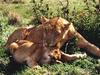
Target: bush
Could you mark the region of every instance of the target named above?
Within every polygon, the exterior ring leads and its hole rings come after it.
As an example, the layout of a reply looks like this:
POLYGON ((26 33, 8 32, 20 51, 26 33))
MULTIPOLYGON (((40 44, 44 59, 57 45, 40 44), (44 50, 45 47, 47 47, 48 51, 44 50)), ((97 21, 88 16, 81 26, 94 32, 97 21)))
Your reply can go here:
POLYGON ((8 17, 8 24, 11 25, 20 24, 21 20, 21 19, 20 15, 14 12, 9 12, 8 17))

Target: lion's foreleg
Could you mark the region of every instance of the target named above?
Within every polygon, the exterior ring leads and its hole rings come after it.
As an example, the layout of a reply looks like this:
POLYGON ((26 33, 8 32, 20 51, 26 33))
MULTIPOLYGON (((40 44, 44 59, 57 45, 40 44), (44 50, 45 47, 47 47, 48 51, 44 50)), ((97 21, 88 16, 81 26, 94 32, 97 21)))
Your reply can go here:
POLYGON ((72 55, 64 53, 65 52, 61 52, 61 61, 65 62, 70 61, 76 60, 77 59, 84 58, 88 55, 84 54, 72 54, 72 55))
POLYGON ((93 44, 92 44, 85 39, 81 34, 77 32, 75 36, 76 36, 77 40, 77 45, 81 48, 86 48, 88 52, 89 52, 96 56, 100 57, 100 48, 99 48, 93 44))

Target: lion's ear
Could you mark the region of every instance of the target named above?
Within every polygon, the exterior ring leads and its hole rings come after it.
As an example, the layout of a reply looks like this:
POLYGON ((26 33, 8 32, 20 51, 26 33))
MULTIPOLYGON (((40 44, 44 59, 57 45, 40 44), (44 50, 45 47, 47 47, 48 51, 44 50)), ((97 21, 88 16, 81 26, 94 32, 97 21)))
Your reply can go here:
POLYGON ((50 20, 45 17, 43 15, 40 20, 42 24, 43 24, 49 21, 50 20))
POLYGON ((49 23, 52 25, 57 25, 59 17, 55 17, 51 19, 50 19, 49 23))

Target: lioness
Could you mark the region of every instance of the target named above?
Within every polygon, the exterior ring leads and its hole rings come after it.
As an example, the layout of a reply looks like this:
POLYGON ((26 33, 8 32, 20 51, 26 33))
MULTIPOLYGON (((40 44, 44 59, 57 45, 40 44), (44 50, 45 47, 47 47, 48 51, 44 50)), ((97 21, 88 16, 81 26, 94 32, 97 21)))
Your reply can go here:
POLYGON ((100 48, 99 48, 93 44, 92 44, 85 39, 82 35, 75 30, 73 23, 68 24, 70 23, 66 20, 60 17, 56 17, 51 19, 50 20, 43 17, 43 19, 46 19, 42 21, 45 23, 42 24, 47 25, 49 25, 45 22, 43 21, 45 21, 50 22, 48 23, 54 26, 56 26, 56 30, 60 32, 62 32, 60 33, 64 35, 59 39, 58 38, 59 41, 60 42, 56 41, 58 42, 55 42, 58 48, 61 48, 64 43, 70 39, 72 39, 74 37, 78 38, 77 39, 77 46, 79 46, 81 48, 86 48, 88 52, 89 52, 94 55, 100 57, 100 48), (64 34, 62 30, 64 30, 62 26, 66 25, 65 26, 67 25, 69 27, 65 30, 64 34))
MULTIPOLYGON (((58 53, 58 55, 56 58, 56 54, 54 53, 52 53, 54 57, 58 60, 66 61, 69 60, 74 60, 81 57, 82 56, 83 58, 84 54, 78 54, 70 55, 66 54, 60 50, 61 47, 64 43, 65 42, 74 37, 76 37, 78 39, 77 43, 78 41, 77 45, 80 47, 86 48, 89 52, 95 55, 100 57, 100 49, 94 45, 90 43, 79 34, 75 29, 72 23, 70 23, 66 20, 60 17, 54 17, 56 18, 48 19, 42 18, 44 19, 42 24, 36 27, 28 28, 24 28, 23 30, 19 29, 17 32, 17 30, 13 33, 12 34, 8 39, 7 44, 8 48, 10 48, 10 51, 12 47, 11 46, 12 43, 17 41, 18 40, 26 40, 31 42, 35 45, 31 47, 33 47, 39 45, 39 44, 42 45, 43 45, 41 49, 41 47, 40 45, 40 47, 39 49, 36 49, 37 51, 38 52, 35 54, 36 53, 32 52, 34 57, 35 56, 36 56, 38 60, 40 58, 37 55, 38 55, 37 53, 42 53, 40 54, 42 54, 46 52, 47 49, 48 50, 52 50, 53 48, 53 50, 57 49, 58 53), (48 48, 46 49, 45 51, 44 47, 48 48), (59 58, 60 56, 60 59, 57 58, 59 58)), ((26 51, 25 55, 26 53, 26 56, 29 51, 31 54, 31 51, 35 51, 30 47, 30 50, 25 49, 25 47, 27 47, 27 45, 25 46, 22 46, 20 50, 20 47, 18 50, 20 55, 20 52, 22 55, 21 51, 27 50, 26 51)), ((17 55, 18 53, 14 55, 14 53, 12 53, 13 55, 17 57, 17 55)), ((26 59, 28 57, 25 57, 25 58, 26 59)), ((13 52, 12 50, 11 52, 13 52)), ((18 58, 19 60, 19 57, 18 58)))

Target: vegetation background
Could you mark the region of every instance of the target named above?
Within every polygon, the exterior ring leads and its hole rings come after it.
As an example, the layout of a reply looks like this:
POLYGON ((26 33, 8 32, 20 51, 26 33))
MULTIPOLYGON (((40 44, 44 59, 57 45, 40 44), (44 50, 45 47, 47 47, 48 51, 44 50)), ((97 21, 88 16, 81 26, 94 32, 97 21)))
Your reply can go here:
MULTIPOLYGON (((100 75, 100 60, 99 58, 92 55, 87 52, 88 53, 88 57, 84 59, 80 59, 75 61, 63 63, 63 64, 45 65, 38 69, 33 69, 24 64, 19 64, 16 62, 14 60, 9 53, 5 47, 5 44, 9 35, 16 29, 23 26, 35 26, 39 24, 40 24, 40 17, 42 16, 46 16, 47 18, 51 18, 55 16, 59 16, 64 18, 71 22, 73 22, 76 28, 86 39, 92 43, 93 43, 99 47, 100 47, 100 0, 0 0, 0 75, 100 75)), ((60 49, 70 54, 75 53, 84 53, 85 51, 85 49, 81 49, 74 45, 78 42, 75 41, 75 38, 74 38, 67 43, 60 49)))

